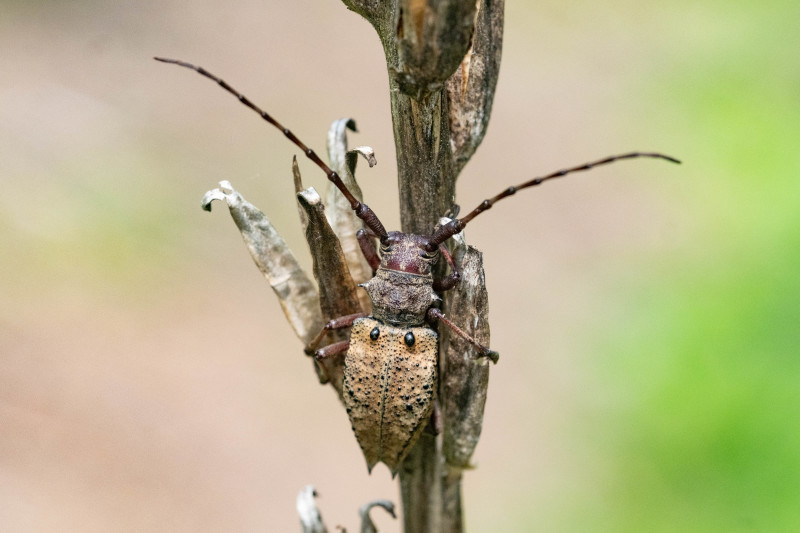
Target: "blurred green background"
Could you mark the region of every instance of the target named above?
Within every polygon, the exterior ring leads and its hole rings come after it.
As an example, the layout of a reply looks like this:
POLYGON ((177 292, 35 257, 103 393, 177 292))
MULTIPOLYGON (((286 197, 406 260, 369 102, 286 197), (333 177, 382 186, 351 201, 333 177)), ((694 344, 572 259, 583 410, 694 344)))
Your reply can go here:
MULTIPOLYGON (((350 143, 375 147, 379 166, 358 171, 365 197, 388 226, 397 226, 396 185, 385 67, 377 38, 368 24, 336 1, 244 1, 236 4, 157 2, 6 2, 0 18, 0 383, 0 512, 4 531, 296 531, 295 494, 306 482, 316 485, 327 524, 356 528, 356 508, 371 498, 399 498, 385 468, 368 475, 334 393, 318 385, 274 298, 249 258, 224 208, 207 215, 198 208, 203 192, 225 178, 267 213, 307 266, 288 170, 295 148, 214 85, 191 72, 153 62, 151 55, 172 56, 202 64, 260 103, 320 152, 331 120, 352 115, 360 126, 350 143)), ((800 5, 795 2, 659 2, 656 6, 621 0, 604 5, 572 6, 558 2, 509 1, 501 74, 489 134, 458 182, 458 200, 465 208, 513 183, 568 165, 630 150, 658 150, 685 160, 681 168, 652 161, 626 162, 562 181, 507 201, 469 227, 467 239, 484 252, 492 310, 492 345, 503 357, 493 371, 483 437, 465 481, 466 520, 469 531, 800 531, 800 99, 800 5)), ((306 183, 324 188, 324 175, 301 161, 306 183)), ((376 515, 383 531, 399 531, 397 522, 376 515)))

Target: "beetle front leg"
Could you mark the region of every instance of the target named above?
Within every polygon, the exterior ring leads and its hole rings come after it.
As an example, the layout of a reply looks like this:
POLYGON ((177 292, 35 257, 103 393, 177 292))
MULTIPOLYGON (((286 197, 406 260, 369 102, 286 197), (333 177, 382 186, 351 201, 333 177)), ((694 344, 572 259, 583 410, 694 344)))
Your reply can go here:
POLYGON ((451 256, 446 248, 443 244, 439 244, 439 250, 446 260, 450 267, 452 273, 439 280, 435 280, 433 284, 433 289, 438 292, 441 292, 452 289, 460 280, 460 274, 451 256))
POLYGON ((375 237, 373 233, 363 228, 356 233, 357 240, 364 256, 371 268, 374 276, 380 265, 380 259, 377 253, 373 239, 375 237))
POLYGON ((439 321, 446 325, 453 332, 474 346, 481 352, 480 357, 488 357, 492 362, 497 363, 499 356, 498 352, 492 350, 480 344, 468 334, 454 324, 438 309, 432 307, 427 312, 426 317, 429 322, 439 321))
MULTIPOLYGON (((325 325, 317 336, 305 347, 304 352, 308 355, 313 355, 317 352, 317 348, 326 334, 332 330, 341 329, 352 326, 356 319, 368 316, 367 313, 361 312, 332 319, 325 325)), ((323 350, 335 345, 340 343, 334 343, 334 344, 324 347, 323 350)))

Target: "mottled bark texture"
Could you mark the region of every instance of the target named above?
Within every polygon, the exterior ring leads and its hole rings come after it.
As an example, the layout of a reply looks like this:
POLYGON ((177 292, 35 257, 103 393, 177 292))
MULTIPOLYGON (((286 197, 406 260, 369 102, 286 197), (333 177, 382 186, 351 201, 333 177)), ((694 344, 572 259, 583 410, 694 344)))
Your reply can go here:
MULTIPOLYGON (((346 6, 366 18, 376 29, 384 49, 390 83, 390 94, 397 158, 402 230, 411 233, 429 234, 442 215, 455 205, 455 180, 484 137, 490 115, 500 65, 504 0, 343 0, 346 6)), ((487 361, 476 362, 470 346, 440 327, 440 391, 444 431, 437 438, 426 433, 409 455, 400 471, 405 533, 462 531, 460 482, 462 469, 466 468, 479 438, 488 381, 487 361)), ((477 338, 479 342, 488 344, 488 306, 480 253, 462 243, 454 255, 463 272, 461 283, 446 295, 444 312, 460 327, 477 338)))

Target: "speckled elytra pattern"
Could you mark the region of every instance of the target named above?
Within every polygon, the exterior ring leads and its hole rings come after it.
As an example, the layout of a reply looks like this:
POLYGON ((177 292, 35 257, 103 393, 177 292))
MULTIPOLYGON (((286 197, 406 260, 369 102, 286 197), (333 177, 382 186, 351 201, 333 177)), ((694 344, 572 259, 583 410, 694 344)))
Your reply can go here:
POLYGON ((383 461, 394 474, 425 426, 433 407, 433 395, 437 380, 437 355, 438 337, 436 331, 423 327, 400 328, 384 324, 372 318, 360 318, 352 325, 350 344, 345 360, 344 387, 344 400, 353 430, 365 456, 370 471, 377 462, 383 461), (416 339, 411 348, 404 342, 404 338, 410 331, 416 339), (369 334, 377 326, 380 335, 373 341, 369 334))

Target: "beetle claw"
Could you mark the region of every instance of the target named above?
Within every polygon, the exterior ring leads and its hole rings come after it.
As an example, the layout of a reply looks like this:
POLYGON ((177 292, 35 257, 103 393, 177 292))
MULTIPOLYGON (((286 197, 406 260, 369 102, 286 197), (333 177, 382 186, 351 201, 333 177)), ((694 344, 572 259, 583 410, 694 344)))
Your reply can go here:
POLYGON ((491 350, 487 350, 487 351, 480 355, 479 357, 487 357, 496 365, 499 359, 499 354, 497 351, 491 350))

